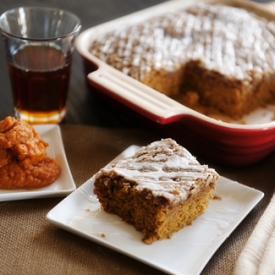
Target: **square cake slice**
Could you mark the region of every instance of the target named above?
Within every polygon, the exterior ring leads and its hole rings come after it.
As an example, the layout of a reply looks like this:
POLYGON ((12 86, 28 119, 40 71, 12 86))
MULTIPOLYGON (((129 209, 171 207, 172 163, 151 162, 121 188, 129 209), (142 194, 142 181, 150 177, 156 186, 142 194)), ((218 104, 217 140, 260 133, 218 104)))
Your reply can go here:
POLYGON ((171 139, 164 139, 154 142, 145 147, 143 147, 132 156, 118 161, 100 170, 95 177, 94 192, 97 196, 99 201, 106 212, 117 214, 125 221, 131 224, 139 231, 143 233, 143 242, 150 244, 155 241, 171 237, 173 233, 192 223, 208 206, 208 200, 211 190, 215 188, 215 184, 219 176, 215 170, 210 168, 206 165, 202 165, 184 148, 171 139))

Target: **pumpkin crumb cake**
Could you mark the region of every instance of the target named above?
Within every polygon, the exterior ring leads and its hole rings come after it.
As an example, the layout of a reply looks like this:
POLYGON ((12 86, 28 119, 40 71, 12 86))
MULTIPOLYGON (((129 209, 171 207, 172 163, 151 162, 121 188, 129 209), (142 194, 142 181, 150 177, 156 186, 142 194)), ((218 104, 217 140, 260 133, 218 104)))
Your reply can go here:
POLYGON ((211 190, 215 188, 215 184, 219 176, 215 171, 206 165, 202 165, 184 148, 171 139, 163 139, 154 142, 138 150, 133 156, 119 160, 115 164, 110 164, 98 172, 95 177, 94 192, 97 196, 99 201, 106 212, 117 214, 125 221, 131 224, 139 231, 143 232, 143 243, 150 244, 155 241, 171 237, 173 233, 188 225, 200 215, 203 214, 208 205, 208 197, 211 197, 211 190))
POLYGON ((99 59, 133 78, 189 107, 210 116, 218 114, 224 115, 219 119, 240 120, 245 115, 261 107, 275 103, 275 20, 271 21, 243 8, 219 4, 202 2, 187 7, 183 7, 174 12, 167 12, 163 15, 155 16, 134 26, 122 27, 98 36, 91 43, 90 52, 99 59))

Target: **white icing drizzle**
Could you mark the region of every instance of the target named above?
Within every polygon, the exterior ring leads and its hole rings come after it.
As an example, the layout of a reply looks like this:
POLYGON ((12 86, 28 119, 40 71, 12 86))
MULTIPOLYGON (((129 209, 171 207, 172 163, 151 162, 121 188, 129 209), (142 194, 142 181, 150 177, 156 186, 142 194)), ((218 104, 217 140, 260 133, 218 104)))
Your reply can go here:
POLYGON ((258 75, 275 70, 275 23, 259 17, 244 9, 221 5, 213 5, 205 3, 200 3, 185 10, 156 17, 139 25, 121 29, 114 32, 105 34, 94 41, 91 47, 91 52, 105 62, 140 81, 148 71, 164 68, 168 71, 174 71, 190 60, 200 60, 205 67, 218 72, 224 75, 242 80, 253 81, 254 74, 258 75))
POLYGON ((185 148, 179 145, 173 139, 162 139, 164 140, 154 142, 145 147, 143 147, 131 157, 120 160, 117 163, 108 165, 106 168, 101 169, 96 176, 96 178, 108 174, 110 175, 114 173, 125 178, 125 182, 129 181, 137 183, 136 184, 135 188, 140 191, 144 189, 148 189, 152 191, 154 195, 166 197, 168 199, 172 202, 176 202, 187 199, 189 195, 199 192, 203 186, 207 186, 217 180, 218 174, 212 169, 205 165, 200 165, 196 158, 189 153, 185 148), (200 179, 200 184, 196 181, 200 179))

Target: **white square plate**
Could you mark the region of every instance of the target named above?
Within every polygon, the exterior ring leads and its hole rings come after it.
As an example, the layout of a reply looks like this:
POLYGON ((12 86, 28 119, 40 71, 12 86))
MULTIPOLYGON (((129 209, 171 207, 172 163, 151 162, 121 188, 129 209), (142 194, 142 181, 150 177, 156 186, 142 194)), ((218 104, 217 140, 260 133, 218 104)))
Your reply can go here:
POLYGON ((76 189, 76 187, 70 171, 68 163, 66 157, 63 144, 59 125, 51 124, 46 125, 40 125, 34 126, 41 138, 49 144, 47 148, 46 152, 49 157, 53 158, 60 164, 61 168, 61 173, 56 181, 52 184, 43 188, 31 190, 22 189, 12 190, 6 190, 0 189, 0 201, 8 201, 29 199, 51 197, 64 196, 70 193, 76 189))
MULTIPOLYGON (((219 247, 246 216, 261 199, 264 195, 262 192, 222 177, 219 179, 215 193, 220 196, 223 200, 210 200, 209 205, 204 214, 198 217, 191 226, 186 227, 176 233, 169 239, 157 241, 150 245, 146 245, 141 241, 142 237, 141 233, 136 231, 134 227, 124 222, 116 215, 107 213, 102 210, 96 197, 93 193, 94 181, 93 177, 62 201, 47 214, 47 219, 54 224, 66 230, 120 252, 165 272, 173 274, 190 274, 194 275, 199 274, 212 256, 219 247)), ((127 157, 131 155, 140 147, 133 145, 128 148, 120 155, 115 159, 127 157)))

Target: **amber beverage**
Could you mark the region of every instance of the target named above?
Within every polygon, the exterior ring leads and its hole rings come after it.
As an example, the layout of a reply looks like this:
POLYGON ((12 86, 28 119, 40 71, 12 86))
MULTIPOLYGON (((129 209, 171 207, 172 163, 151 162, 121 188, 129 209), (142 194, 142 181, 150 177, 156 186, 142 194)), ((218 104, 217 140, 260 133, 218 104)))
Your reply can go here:
POLYGON ((40 117, 42 123, 45 119, 49 122, 58 122, 65 116, 66 110, 66 103, 69 83, 71 63, 66 61, 65 57, 60 50, 53 46, 47 45, 40 45, 30 44, 18 50, 13 57, 13 63, 8 62, 8 66, 10 75, 12 89, 15 107, 15 111, 19 113, 24 120, 35 118, 39 120, 40 117))
POLYGON ((53 8, 39 7, 21 7, 4 12, 0 17, 0 28, 5 46, 8 68, 10 76, 14 104, 15 116, 33 124, 42 123, 58 123, 62 121, 66 114, 66 103, 68 94, 72 57, 74 49, 74 41, 81 27, 79 18, 70 12, 53 8))

